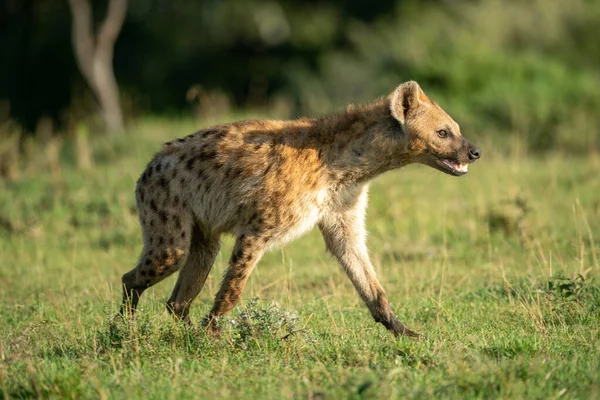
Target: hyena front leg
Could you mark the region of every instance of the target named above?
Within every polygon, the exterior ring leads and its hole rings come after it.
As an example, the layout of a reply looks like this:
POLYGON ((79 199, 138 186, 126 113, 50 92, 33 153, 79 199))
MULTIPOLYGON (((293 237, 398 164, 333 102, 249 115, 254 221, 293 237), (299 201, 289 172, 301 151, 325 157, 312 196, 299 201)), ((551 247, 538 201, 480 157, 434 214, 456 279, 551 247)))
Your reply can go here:
POLYGON ((176 319, 181 320, 188 324, 190 323, 189 316, 189 309, 192 302, 197 296, 203 287, 216 258, 220 248, 220 237, 217 235, 212 236, 204 234, 197 226, 192 230, 192 235, 189 254, 187 258, 186 262, 179 272, 179 276, 170 298, 167 303, 167 309, 174 315, 176 319))
POLYGON ((327 249, 336 257, 370 311, 376 322, 380 322, 396 336, 403 335, 414 337, 420 336, 402 325, 392 311, 385 292, 378 280, 369 258, 365 242, 364 217, 364 206, 358 202, 357 206, 345 212, 330 214, 319 225, 325 241, 327 249))
POLYGON ((241 235, 237 239, 227 270, 220 289, 216 296, 212 310, 206 318, 206 323, 210 328, 215 329, 214 322, 215 318, 227 314, 238 302, 247 280, 255 266, 262 256, 265 246, 264 240, 261 237, 241 235))

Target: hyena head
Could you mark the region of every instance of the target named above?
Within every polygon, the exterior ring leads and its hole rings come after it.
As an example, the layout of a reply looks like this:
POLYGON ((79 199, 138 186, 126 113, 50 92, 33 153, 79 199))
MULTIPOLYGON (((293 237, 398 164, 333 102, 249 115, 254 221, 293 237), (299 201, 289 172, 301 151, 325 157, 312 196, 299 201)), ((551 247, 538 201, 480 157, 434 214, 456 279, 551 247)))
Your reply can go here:
POLYGON ((400 123, 407 147, 406 151, 410 162, 418 162, 432 167, 451 175, 460 176, 468 173, 468 165, 478 159, 482 151, 462 136, 458 124, 439 106, 428 98, 416 82, 410 81, 399 86, 392 95, 390 105, 392 116, 400 123))

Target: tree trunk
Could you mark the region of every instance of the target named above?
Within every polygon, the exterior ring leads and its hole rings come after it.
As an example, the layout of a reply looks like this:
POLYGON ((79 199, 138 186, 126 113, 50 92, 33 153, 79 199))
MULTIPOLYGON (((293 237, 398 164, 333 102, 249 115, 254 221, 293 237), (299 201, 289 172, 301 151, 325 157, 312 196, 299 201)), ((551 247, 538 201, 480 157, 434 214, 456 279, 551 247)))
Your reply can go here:
POLYGON ((69 0, 73 20, 72 33, 72 40, 77 63, 81 72, 98 101, 105 126, 108 131, 115 132, 122 131, 124 127, 122 110, 120 103, 118 86, 113 71, 113 57, 114 45, 124 22, 127 6, 127 0, 110 0, 106 17, 100 26, 96 35, 94 36, 92 12, 89 0, 69 0))

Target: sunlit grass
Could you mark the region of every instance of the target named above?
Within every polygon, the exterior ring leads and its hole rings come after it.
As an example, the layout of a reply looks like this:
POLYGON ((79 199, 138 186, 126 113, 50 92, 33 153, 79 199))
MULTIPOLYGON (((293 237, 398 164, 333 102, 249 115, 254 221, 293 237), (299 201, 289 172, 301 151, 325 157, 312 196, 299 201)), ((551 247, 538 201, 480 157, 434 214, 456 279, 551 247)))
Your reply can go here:
MULTIPOLYGON (((0 386, 4 397, 133 398, 176 398, 239 397, 246 398, 471 397, 594 398, 600 393, 600 299, 599 272, 600 208, 598 164, 590 157, 569 158, 556 154, 541 158, 499 156, 490 148, 465 178, 453 178, 423 166, 412 166, 382 176, 372 184, 368 221, 371 257, 399 319, 426 337, 420 341, 392 337, 383 327, 374 323, 336 262, 326 254, 318 231, 265 256, 250 279, 241 304, 225 322, 222 338, 208 337, 203 330, 174 324, 163 307, 175 281, 173 276, 143 295, 137 320, 131 325, 114 318, 120 297, 120 276, 135 265, 141 243, 133 196, 134 181, 162 141, 194 131, 194 123, 148 120, 125 136, 94 141, 96 164, 91 172, 81 173, 66 159, 58 181, 48 172, 25 175, 19 181, 0 184, 0 386), (293 333, 273 321, 293 314, 293 333), (258 295, 262 302, 249 302, 258 295)), ((204 289, 192 307, 191 316, 196 323, 208 312, 225 268, 232 240, 227 239, 204 289)))

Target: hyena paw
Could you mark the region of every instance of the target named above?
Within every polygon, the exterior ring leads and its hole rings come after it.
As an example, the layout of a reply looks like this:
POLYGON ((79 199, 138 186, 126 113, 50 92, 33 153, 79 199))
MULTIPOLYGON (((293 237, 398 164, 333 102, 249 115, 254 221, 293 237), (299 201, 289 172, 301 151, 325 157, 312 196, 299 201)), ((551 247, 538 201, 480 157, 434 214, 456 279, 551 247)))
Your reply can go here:
POLYGON ((211 336, 220 337, 222 332, 221 329, 219 322, 219 318, 214 316, 210 316, 205 317, 202 322, 202 326, 206 329, 207 333, 207 335, 211 336))
POLYGON ((418 338, 422 338, 422 335, 411 330, 406 327, 400 323, 396 317, 392 317, 390 320, 384 321, 386 320, 380 321, 387 329, 393 333, 396 337, 401 335, 418 339, 418 338))

